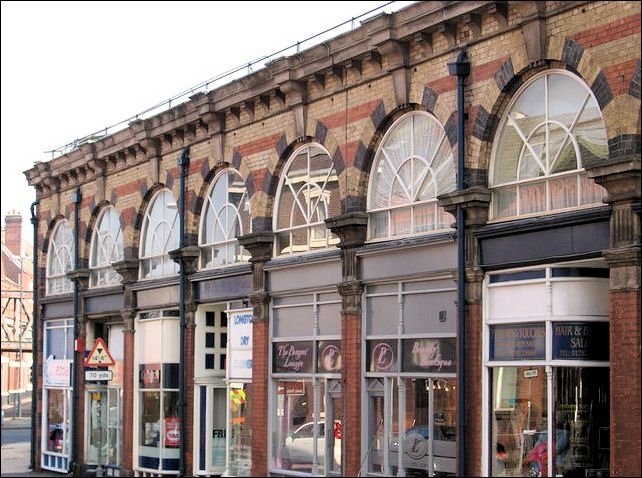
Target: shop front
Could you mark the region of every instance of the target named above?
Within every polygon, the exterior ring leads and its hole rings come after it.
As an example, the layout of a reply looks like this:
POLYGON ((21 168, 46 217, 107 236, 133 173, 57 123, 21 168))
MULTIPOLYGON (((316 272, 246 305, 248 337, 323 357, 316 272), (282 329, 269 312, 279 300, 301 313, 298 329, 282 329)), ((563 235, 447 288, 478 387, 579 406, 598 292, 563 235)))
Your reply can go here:
POLYGON ((558 264, 490 273, 485 280, 485 350, 484 385, 486 398, 484 418, 486 434, 490 440, 485 442, 486 469, 489 476, 608 476, 610 472, 609 311, 609 271, 596 260, 571 264, 558 264))

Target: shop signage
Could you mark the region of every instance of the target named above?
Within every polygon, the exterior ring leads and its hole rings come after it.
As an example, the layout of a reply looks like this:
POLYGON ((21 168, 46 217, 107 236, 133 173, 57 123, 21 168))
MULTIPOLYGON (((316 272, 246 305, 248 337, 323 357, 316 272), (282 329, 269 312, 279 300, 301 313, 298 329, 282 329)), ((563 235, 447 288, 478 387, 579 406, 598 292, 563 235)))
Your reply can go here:
POLYGON ((609 328, 608 323, 602 322, 559 322, 553 324, 552 328, 553 332, 553 359, 570 360, 584 360, 609 361, 609 328))
POLYGON ((287 396, 300 396, 304 395, 305 391, 305 385, 303 381, 295 381, 291 382, 279 382, 277 386, 277 395, 280 396, 286 395, 287 396))
POLYGON ((53 355, 46 359, 43 369, 43 382, 45 386, 63 387, 67 387, 71 386, 71 376, 72 360, 62 359, 53 359, 53 355))
POLYGON ((299 342, 279 342, 273 344, 273 373, 313 373, 313 349, 314 343, 311 341, 301 341, 299 342))
POLYGON ((139 387, 141 388, 161 388, 161 364, 140 364, 139 387))
POLYGON ((165 418, 165 445, 168 447, 176 447, 180 446, 180 431, 179 418, 173 417, 165 418))
POLYGON ((243 309, 228 312, 229 348, 229 379, 251 379, 253 366, 252 353, 253 324, 252 323, 253 314, 252 309, 243 309))
POLYGON ((397 341, 394 339, 389 339, 385 340, 371 340, 367 342, 368 362, 368 371, 373 372, 394 372, 397 368, 397 341))
POLYGON ((443 338, 403 339, 403 353, 402 372, 450 373, 456 373, 456 351, 455 338, 443 338))
POLYGON ((85 381, 111 381, 113 377, 113 374, 111 370, 85 370, 85 381))
POLYGON ((334 341, 320 341, 318 344, 317 357, 318 355, 318 372, 323 373, 341 373, 341 341, 336 340, 334 341))
POLYGON ((491 326, 490 331, 490 360, 500 361, 501 360, 511 361, 520 360, 545 360, 545 354, 546 332, 544 324, 520 324, 522 325, 491 326))

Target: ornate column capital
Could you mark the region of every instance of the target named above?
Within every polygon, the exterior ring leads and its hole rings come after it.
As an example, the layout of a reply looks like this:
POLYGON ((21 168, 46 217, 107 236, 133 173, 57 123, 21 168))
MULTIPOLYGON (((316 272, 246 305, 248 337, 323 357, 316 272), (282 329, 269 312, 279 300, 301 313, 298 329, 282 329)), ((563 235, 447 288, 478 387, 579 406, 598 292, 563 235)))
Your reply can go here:
POLYGON ((272 255, 274 239, 274 233, 270 231, 261 231, 244 235, 237 238, 240 244, 251 253, 250 262, 254 263, 259 262, 265 262, 271 259, 272 255))
POLYGON ((326 226, 331 232, 339 237, 340 242, 338 246, 343 249, 347 248, 358 247, 364 244, 366 237, 368 215, 363 212, 353 212, 330 218, 324 220, 326 226))
POLYGON ((197 246, 185 246, 185 247, 176 249, 168 252, 171 259, 180 265, 182 263, 185 269, 186 274, 193 274, 196 270, 196 265, 200 255, 200 248, 197 246))
POLYGON ((124 328, 123 333, 129 333, 133 334, 135 332, 134 321, 137 311, 134 309, 121 309, 120 313, 124 323, 124 328))
POLYGON ((80 291, 86 290, 88 286, 89 276, 89 269, 78 269, 69 272, 66 274, 67 278, 73 282, 77 283, 80 291))
POLYGON ((342 308, 341 312, 342 316, 349 315, 361 315, 361 304, 362 302, 361 297, 364 289, 363 284, 359 281, 345 281, 337 285, 337 289, 342 299, 342 308))
POLYGON ((491 193, 489 189, 481 186, 473 186, 468 188, 441 195, 437 198, 439 206, 444 208, 449 213, 456 217, 457 206, 461 205, 464 211, 466 226, 479 226, 485 224, 488 220, 488 212, 491 199, 491 193))
POLYGON ((257 292, 250 293, 248 297, 253 308, 253 314, 252 323, 267 322, 269 317, 269 305, 271 300, 271 296, 267 292, 263 291, 257 291, 257 292))
POLYGON ((126 259, 116 262, 112 263, 112 266, 117 273, 122 277, 121 282, 125 285, 131 284, 137 281, 138 277, 138 273, 139 263, 138 259, 126 259))
POLYGON ((641 161, 639 156, 635 156, 625 157, 606 161, 601 164, 586 168, 589 177, 607 190, 608 194, 604 202, 611 204, 619 202, 640 199, 641 195, 641 161))

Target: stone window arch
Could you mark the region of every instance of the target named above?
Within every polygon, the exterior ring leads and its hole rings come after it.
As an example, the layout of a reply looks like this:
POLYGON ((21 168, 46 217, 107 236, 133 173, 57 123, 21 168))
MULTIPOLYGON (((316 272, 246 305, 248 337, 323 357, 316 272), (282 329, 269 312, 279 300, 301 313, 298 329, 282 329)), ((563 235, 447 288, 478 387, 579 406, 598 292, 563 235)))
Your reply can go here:
POLYGON ((73 282, 67 278, 67 273, 73 271, 75 267, 74 260, 74 249, 75 241, 73 233, 68 220, 65 219, 60 221, 56 224, 48 250, 47 257, 47 294, 51 295, 69 293, 73 292, 73 282))
POLYGON ((120 284, 120 276, 111 266, 111 264, 124 259, 124 249, 122 229, 118 214, 113 206, 107 206, 101 211, 96 223, 97 224, 93 232, 90 251, 89 265, 90 273, 90 287, 100 287, 120 284))
POLYGON ((167 276, 178 272, 178 265, 169 256, 168 252, 179 247, 180 235, 177 203, 172 193, 167 189, 163 189, 155 194, 146 211, 143 222, 139 255, 141 263, 140 272, 140 279, 167 276))

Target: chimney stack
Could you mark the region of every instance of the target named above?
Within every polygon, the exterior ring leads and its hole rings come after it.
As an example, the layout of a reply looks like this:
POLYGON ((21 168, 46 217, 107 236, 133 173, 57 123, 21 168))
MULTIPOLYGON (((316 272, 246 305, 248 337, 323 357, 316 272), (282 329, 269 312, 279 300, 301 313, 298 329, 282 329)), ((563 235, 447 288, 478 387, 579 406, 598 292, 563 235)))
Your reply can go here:
POLYGON ((20 256, 22 252, 22 216, 20 212, 12 211, 5 216, 5 244, 10 251, 14 254, 20 256))

